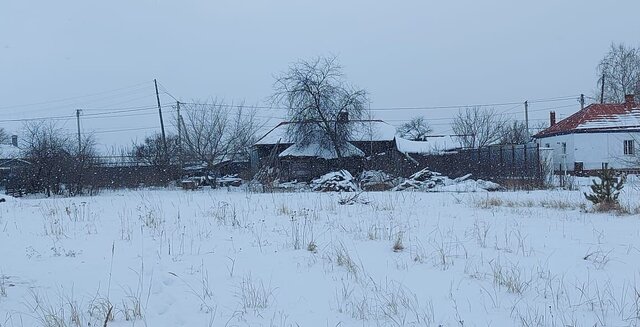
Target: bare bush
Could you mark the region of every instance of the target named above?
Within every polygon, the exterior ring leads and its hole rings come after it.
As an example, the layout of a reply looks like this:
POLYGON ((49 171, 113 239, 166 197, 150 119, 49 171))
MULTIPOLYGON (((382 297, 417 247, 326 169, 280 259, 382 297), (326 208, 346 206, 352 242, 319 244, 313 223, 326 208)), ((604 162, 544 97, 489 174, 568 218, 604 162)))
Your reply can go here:
POLYGON ((96 145, 94 138, 90 135, 81 139, 79 144, 74 142, 65 132, 54 123, 41 121, 32 121, 25 124, 24 158, 30 163, 27 167, 20 182, 22 187, 28 192, 39 193, 41 192, 48 196, 66 193, 72 195, 83 194, 87 186, 91 194, 97 190, 90 170, 98 165, 96 145))
POLYGON ((192 162, 202 164, 205 179, 209 185, 216 188, 216 181, 220 167, 241 159, 247 159, 249 154, 249 148, 253 143, 258 126, 255 116, 255 110, 239 105, 227 105, 219 101, 214 101, 210 103, 201 103, 187 104, 184 111, 185 115, 180 121, 183 126, 184 142, 188 150, 189 158, 192 162))

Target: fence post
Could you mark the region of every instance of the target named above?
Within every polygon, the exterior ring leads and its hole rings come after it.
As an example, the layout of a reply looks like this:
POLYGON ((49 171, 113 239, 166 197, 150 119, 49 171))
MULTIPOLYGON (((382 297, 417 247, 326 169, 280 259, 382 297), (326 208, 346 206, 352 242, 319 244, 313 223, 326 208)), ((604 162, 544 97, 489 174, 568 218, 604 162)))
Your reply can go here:
POLYGON ((510 171, 512 179, 515 175, 516 171, 515 152, 515 145, 512 145, 512 156, 511 167, 510 171))
POLYGON ((488 148, 487 146, 488 155, 488 159, 485 165, 487 167, 483 170, 486 172, 490 172, 491 168, 491 146, 489 146, 488 148))
POLYGON ((542 166, 542 162, 540 156, 540 144, 536 142, 537 165, 537 176, 539 184, 539 186, 543 186, 543 179, 544 179, 543 175, 542 166))
POLYGON ((524 144, 523 149, 524 153, 523 174, 523 179, 529 177, 529 169, 527 159, 527 144, 524 144))
POLYGON ((504 167, 505 169, 503 154, 503 145, 500 145, 499 150, 499 156, 500 160, 499 165, 501 172, 502 173, 504 174, 504 167))

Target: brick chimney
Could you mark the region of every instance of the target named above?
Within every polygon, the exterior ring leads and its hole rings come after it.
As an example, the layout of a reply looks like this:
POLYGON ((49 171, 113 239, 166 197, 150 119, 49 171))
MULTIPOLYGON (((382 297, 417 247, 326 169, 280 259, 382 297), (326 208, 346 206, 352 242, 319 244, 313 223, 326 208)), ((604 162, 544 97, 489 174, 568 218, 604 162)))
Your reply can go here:
POLYGON ((555 111, 550 111, 550 127, 555 125, 556 123, 556 115, 555 111))
POLYGON ((629 109, 634 108, 636 107, 635 96, 634 94, 629 94, 625 95, 625 107, 629 109))
POLYGON ((16 135, 12 135, 11 138, 11 145, 15 147, 18 147, 18 136, 16 135))

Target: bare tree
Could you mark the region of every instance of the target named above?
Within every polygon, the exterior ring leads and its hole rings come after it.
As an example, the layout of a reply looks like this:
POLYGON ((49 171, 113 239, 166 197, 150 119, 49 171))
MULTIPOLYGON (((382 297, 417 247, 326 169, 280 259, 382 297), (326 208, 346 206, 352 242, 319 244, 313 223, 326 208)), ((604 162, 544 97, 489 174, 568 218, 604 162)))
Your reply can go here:
POLYGON ((404 138, 416 141, 422 141, 426 140, 427 136, 432 133, 432 129, 426 120, 424 116, 416 116, 409 121, 405 123, 401 126, 398 129, 399 134, 404 138))
POLYGON ((506 121, 498 115, 495 109, 485 109, 477 107, 469 107, 459 111, 452 123, 452 129, 464 147, 473 148, 477 148, 493 144, 499 141, 503 135, 506 121))
POLYGON ((0 127, 0 144, 9 144, 11 140, 10 136, 6 131, 5 129, 0 127))
POLYGON ((514 120, 511 124, 507 123, 504 127, 503 134, 500 139, 499 144, 525 144, 529 142, 529 134, 525 123, 521 121, 514 120))
POLYGON ((93 135, 85 135, 79 144, 67 133, 53 122, 39 121, 30 121, 24 125, 24 136, 23 158, 30 163, 19 179, 20 187, 31 193, 43 192, 47 196, 54 194, 80 195, 85 193, 87 187, 91 194, 97 190, 96 179, 94 168, 99 164, 99 157, 96 148, 96 143, 93 135))
MULTIPOLYGON (((605 80, 604 87, 604 102, 616 103, 620 103, 624 101, 624 96, 628 94, 640 94, 640 49, 627 46, 622 43, 618 44, 611 44, 609 51, 601 61, 598 66, 598 76, 601 84, 603 75, 605 80)), ((598 99, 600 96, 600 91, 598 91, 598 99)))
POLYGON ((274 87, 275 91, 273 98, 274 102, 285 105, 288 109, 288 115, 290 120, 297 123, 289 125, 289 131, 294 137, 295 142, 304 145, 315 143, 328 149, 332 148, 338 158, 342 158, 345 147, 355 125, 348 123, 348 119, 360 119, 363 115, 369 100, 365 90, 356 88, 345 82, 341 67, 336 57, 319 57, 309 61, 300 61, 290 66, 289 70, 277 77, 274 87))
POLYGON ((547 120, 543 119, 544 120, 539 120, 535 121, 532 123, 530 123, 530 129, 531 135, 535 135, 535 134, 540 132, 548 128, 549 128, 549 123, 547 120))
MULTIPOLYGON (((155 167, 163 167, 166 165, 164 144, 161 134, 157 133, 153 135, 146 137, 142 143, 134 143, 129 153, 130 156, 134 158, 138 162, 155 167)), ((178 155, 179 151, 178 146, 178 137, 175 135, 166 135, 167 149, 167 156, 169 160, 169 163, 176 163, 178 159, 178 155)))
POLYGON ((93 195, 97 188, 96 181, 93 171, 100 163, 99 157, 96 147, 96 142, 93 135, 89 134, 84 136, 81 140, 80 147, 76 147, 75 152, 73 155, 72 171, 68 174, 70 178, 70 187, 69 189, 70 195, 80 195, 85 193, 85 189, 88 188, 89 194, 93 195))
POLYGON ((216 101, 212 103, 193 104, 186 107, 182 119, 184 138, 183 143, 194 160, 202 162, 207 182, 215 188, 217 175, 215 169, 226 163, 248 158, 250 147, 253 143, 258 127, 255 117, 255 110, 241 106, 227 105, 216 101), (214 180, 209 180, 209 176, 213 176, 214 180))
POLYGON ((73 156, 70 150, 71 139, 54 123, 41 121, 32 121, 25 124, 24 128, 25 132, 25 141, 24 156, 31 164, 26 174, 26 187, 28 192, 44 192, 48 197, 52 194, 60 194, 63 190, 62 183, 69 178, 70 167, 73 165, 73 156))

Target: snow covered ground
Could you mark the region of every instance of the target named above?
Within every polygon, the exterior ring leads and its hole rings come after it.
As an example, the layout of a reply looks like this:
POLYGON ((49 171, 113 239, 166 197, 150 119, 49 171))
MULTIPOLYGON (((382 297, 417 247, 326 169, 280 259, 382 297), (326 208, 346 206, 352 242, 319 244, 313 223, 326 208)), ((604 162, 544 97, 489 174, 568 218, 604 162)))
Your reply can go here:
MULTIPOLYGON (((196 191, 154 190, 105 192, 95 197, 47 199, 23 198, 0 203, 0 326, 103 326, 108 315, 108 326, 567 326, 631 326, 640 324, 640 216, 591 213, 581 192, 560 190, 524 192, 456 193, 387 192, 361 194, 367 199, 352 205, 337 204, 345 194, 295 193, 261 194, 209 189, 196 191)), ((629 185, 621 198, 632 210, 640 204, 637 189, 629 185)))

